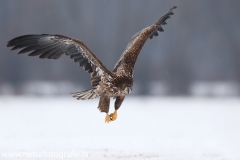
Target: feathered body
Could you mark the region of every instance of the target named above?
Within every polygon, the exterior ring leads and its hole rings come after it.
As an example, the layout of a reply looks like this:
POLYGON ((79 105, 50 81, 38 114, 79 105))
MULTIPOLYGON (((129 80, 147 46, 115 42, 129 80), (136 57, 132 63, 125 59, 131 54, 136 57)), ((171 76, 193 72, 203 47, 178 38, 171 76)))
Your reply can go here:
POLYGON ((117 111, 121 105, 126 95, 132 91, 133 81, 133 72, 135 63, 140 52, 143 46, 148 38, 153 38, 153 36, 158 36, 158 31, 163 32, 161 25, 166 24, 166 20, 174 13, 171 11, 177 7, 173 7, 154 24, 140 31, 133 36, 119 60, 114 67, 113 71, 109 71, 95 55, 82 41, 60 35, 52 35, 48 34, 36 35, 26 35, 15 38, 9 41, 7 47, 13 47, 12 50, 23 48, 19 53, 20 54, 31 52, 28 56, 39 56, 39 58, 58 59, 64 54, 68 56, 81 66, 86 72, 91 73, 91 84, 93 88, 85 91, 75 93, 74 97, 82 100, 95 98, 100 97, 100 99, 98 107, 101 112, 105 112, 108 114, 109 110, 110 100, 111 97, 116 98, 115 105, 115 110, 117 111))

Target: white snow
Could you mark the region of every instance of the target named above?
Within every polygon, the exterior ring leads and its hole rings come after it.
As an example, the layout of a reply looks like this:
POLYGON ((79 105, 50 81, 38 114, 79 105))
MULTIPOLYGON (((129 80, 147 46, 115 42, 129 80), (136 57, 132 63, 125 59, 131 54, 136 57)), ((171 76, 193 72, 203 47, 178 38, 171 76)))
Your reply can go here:
MULTIPOLYGON (((63 159, 112 160, 124 159, 135 160, 147 159, 152 160, 232 160, 240 159, 240 99, 234 98, 219 99, 195 98, 155 98, 146 97, 126 98, 118 112, 118 117, 116 121, 109 124, 104 123, 105 113, 100 113, 97 107, 99 99, 82 101, 78 101, 70 97, 51 97, 47 98, 29 97, 6 97, 0 97, 0 153, 7 152, 69 152, 73 151, 80 152, 86 152, 90 155, 86 158, 65 158, 63 159)), ((113 112, 113 101, 112 99, 110 112, 113 112)), ((13 159, 11 158, 2 158, 0 155, 0 159, 13 159)), ((30 159, 28 158, 18 158, 21 159, 30 159)), ((51 159, 60 159, 58 158, 48 158, 51 159)))

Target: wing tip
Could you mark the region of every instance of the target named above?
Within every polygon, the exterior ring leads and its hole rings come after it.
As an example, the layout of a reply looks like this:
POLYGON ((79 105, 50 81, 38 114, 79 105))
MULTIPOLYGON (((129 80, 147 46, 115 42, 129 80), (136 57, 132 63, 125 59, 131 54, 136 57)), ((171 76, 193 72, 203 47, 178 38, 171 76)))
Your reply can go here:
POLYGON ((155 30, 153 34, 149 36, 151 37, 148 38, 152 39, 153 37, 159 35, 155 33, 155 32, 159 31, 160 32, 164 32, 164 31, 161 25, 166 25, 166 23, 167 25, 166 20, 172 17, 170 16, 175 14, 172 12, 172 10, 177 8, 177 6, 172 6, 174 7, 170 8, 170 10, 161 17, 161 18, 154 24, 158 26, 156 30, 155 30))
POLYGON ((177 8, 177 6, 174 6, 170 9, 172 10, 177 8))

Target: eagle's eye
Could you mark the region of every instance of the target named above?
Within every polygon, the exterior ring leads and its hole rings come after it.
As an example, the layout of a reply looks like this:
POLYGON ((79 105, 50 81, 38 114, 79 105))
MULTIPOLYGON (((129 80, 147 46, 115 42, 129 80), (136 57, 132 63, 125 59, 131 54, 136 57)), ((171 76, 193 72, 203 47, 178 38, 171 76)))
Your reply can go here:
POLYGON ((127 87, 124 89, 124 92, 127 94, 131 93, 132 89, 133 88, 127 87))

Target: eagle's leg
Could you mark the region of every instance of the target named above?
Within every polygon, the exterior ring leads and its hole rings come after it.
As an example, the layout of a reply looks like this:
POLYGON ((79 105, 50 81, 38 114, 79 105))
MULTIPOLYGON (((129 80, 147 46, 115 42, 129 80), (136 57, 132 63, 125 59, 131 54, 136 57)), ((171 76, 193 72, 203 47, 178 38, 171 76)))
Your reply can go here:
POLYGON ((114 113, 111 113, 110 116, 111 120, 113 121, 117 119, 117 111, 120 107, 125 97, 126 96, 120 96, 116 98, 115 105, 115 109, 114 113))
POLYGON ((101 112, 105 112, 106 113, 105 122, 106 123, 112 122, 111 121, 110 117, 108 113, 109 112, 110 98, 104 95, 103 94, 100 98, 98 108, 101 112))

